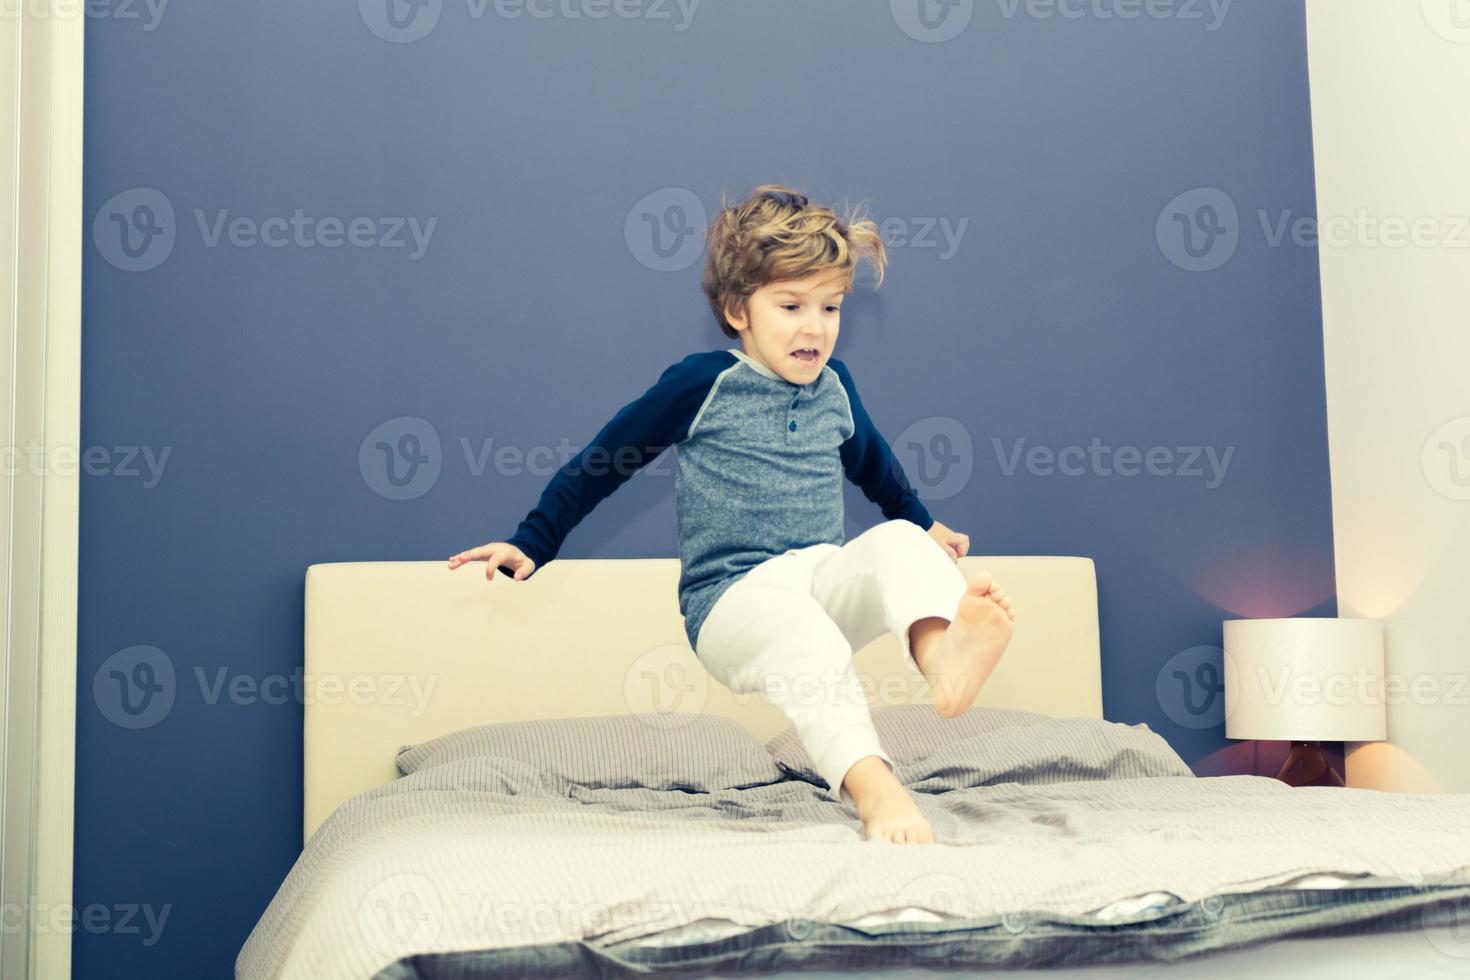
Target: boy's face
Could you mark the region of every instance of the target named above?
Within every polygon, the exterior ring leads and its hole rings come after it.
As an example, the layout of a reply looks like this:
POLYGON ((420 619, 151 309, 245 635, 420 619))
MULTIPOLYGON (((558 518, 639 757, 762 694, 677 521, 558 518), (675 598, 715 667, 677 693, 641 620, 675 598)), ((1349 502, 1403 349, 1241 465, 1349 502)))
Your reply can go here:
POLYGON ((850 282, 848 274, 839 270, 820 272, 804 278, 772 282, 756 290, 749 298, 744 313, 727 319, 737 329, 745 353, 793 384, 806 385, 817 379, 832 353, 839 331, 840 309, 850 282), (795 356, 803 348, 816 352, 805 357, 795 356))

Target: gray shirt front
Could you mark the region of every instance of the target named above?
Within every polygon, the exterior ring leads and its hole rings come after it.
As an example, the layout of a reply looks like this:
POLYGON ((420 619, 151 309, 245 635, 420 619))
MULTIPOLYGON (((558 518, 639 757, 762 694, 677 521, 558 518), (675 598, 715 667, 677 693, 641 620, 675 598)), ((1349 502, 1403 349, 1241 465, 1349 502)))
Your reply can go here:
POLYGON ((605 497, 670 445, 678 446, 676 486, 680 572, 678 595, 688 641, 696 650, 699 629, 722 593, 762 561, 816 543, 844 543, 843 478, 851 479, 891 519, 908 519, 927 531, 933 522, 887 443, 867 416, 845 364, 832 357, 813 381, 802 386, 788 381, 738 348, 695 353, 670 366, 642 396, 623 407, 586 447, 554 475, 537 504, 509 540, 541 567, 556 556, 568 532, 605 497))

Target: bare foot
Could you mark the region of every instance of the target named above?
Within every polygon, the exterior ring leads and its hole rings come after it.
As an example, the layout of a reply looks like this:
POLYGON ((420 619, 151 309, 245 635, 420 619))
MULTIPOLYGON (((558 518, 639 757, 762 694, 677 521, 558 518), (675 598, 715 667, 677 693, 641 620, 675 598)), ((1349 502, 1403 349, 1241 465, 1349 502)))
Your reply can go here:
POLYGON ((869 755, 854 763, 844 776, 843 786, 851 795, 864 826, 866 839, 887 841, 895 843, 934 843, 932 828, 906 789, 880 756, 869 755))
POLYGON ((954 616, 939 642, 930 646, 916 656, 916 662, 934 692, 936 711, 943 717, 953 717, 969 709, 979 691, 994 669, 1012 636, 1014 615, 1009 597, 993 581, 989 571, 981 571, 971 578, 954 616))
POLYGON ((868 795, 857 801, 858 814, 863 823, 867 840, 882 840, 894 843, 935 843, 932 828, 907 790, 895 780, 892 786, 868 795))

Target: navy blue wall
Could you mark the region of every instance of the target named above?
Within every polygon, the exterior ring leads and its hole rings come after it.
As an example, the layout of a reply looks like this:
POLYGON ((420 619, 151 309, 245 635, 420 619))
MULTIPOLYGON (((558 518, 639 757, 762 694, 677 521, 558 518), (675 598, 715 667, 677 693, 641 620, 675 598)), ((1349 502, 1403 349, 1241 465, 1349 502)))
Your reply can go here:
MULTIPOLYGON (((1315 211, 1303 15, 1297 0, 1155 1, 1136 18, 1129 0, 959 2, 942 21, 921 20, 914 0, 705 0, 701 3, 571 0, 527 5, 430 0, 413 20, 389 20, 384 0, 329 4, 269 2, 93 8, 87 24, 83 444, 94 449, 82 491, 75 903, 169 912, 161 933, 77 929, 77 977, 222 977, 300 849, 302 703, 281 685, 302 667, 303 570, 314 561, 430 559, 509 535, 539 493, 550 470, 470 465, 464 449, 582 446, 605 420, 684 353, 725 345, 699 292, 699 214, 767 179, 797 183, 822 202, 866 198, 894 244, 888 282, 850 297, 837 351, 938 519, 971 535, 973 553, 1092 555, 1100 576, 1106 716, 1151 725, 1203 772, 1225 747, 1217 685, 1222 618, 1335 613, 1317 256, 1270 229, 1315 211), (387 474, 379 441, 421 458, 402 488, 387 474)), ((616 493, 569 538, 563 557, 676 555, 669 458, 616 493)), ((882 518, 849 486, 849 535, 882 518)))

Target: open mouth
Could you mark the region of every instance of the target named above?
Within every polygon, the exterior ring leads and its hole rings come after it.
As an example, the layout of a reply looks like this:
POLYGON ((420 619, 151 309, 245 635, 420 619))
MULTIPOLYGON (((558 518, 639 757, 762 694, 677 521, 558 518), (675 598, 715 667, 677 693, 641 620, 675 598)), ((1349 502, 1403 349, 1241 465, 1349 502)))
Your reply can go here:
POLYGON ((819 358, 819 352, 815 349, 808 348, 798 350, 793 352, 792 356, 805 363, 811 364, 816 362, 819 358))

